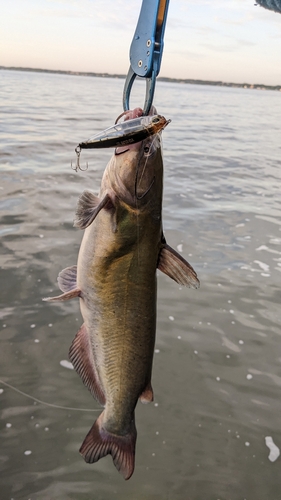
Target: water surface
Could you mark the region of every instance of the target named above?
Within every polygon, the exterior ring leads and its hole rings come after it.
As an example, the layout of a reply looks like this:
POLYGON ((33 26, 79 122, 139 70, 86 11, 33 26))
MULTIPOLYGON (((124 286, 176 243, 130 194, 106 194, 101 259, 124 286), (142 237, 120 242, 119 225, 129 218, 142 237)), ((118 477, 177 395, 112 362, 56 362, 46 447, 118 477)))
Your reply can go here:
MULTIPOLYGON (((163 133, 165 170, 163 212, 165 235, 169 244, 180 251, 196 270, 201 282, 200 290, 183 289, 161 273, 158 277, 158 314, 156 347, 153 374, 154 404, 137 406, 136 419, 138 434, 135 472, 128 483, 119 475, 109 456, 93 465, 85 464, 77 451, 99 411, 97 405, 67 362, 69 346, 81 322, 78 302, 46 305, 41 298, 58 292, 56 278, 59 270, 76 263, 82 232, 72 226, 78 196, 86 187, 98 192, 102 173, 112 152, 104 150, 81 153, 82 166, 89 162, 88 171, 75 173, 70 166, 77 143, 111 125, 122 109, 123 80, 4 71, 0 73, 2 110, 0 155, 1 161, 0 197, 1 217, 1 380, 44 402, 84 411, 66 410, 40 404, 0 383, 0 432, 1 499, 62 500, 279 500, 281 487, 280 458, 269 460, 268 436, 281 450, 281 351, 280 347, 281 209, 280 203, 281 151, 280 133, 281 95, 277 92, 165 83, 158 82, 155 99, 158 112, 173 120, 163 133)), ((142 105, 144 89, 140 81, 135 84, 132 105, 142 105)))

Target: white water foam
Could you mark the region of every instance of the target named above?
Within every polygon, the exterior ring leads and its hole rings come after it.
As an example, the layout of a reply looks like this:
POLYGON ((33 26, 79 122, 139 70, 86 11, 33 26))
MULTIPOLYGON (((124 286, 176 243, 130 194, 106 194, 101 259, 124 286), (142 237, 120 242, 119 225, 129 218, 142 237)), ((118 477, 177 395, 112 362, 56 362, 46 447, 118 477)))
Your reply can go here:
POLYGON ((272 462, 276 461, 280 455, 280 450, 275 444, 271 436, 266 436, 265 439, 266 446, 270 449, 270 453, 269 454, 268 459, 272 462))
POLYGON ((60 365, 64 367, 64 368, 71 369, 73 370, 74 368, 72 364, 72 363, 67 360, 61 360, 60 363, 60 365))

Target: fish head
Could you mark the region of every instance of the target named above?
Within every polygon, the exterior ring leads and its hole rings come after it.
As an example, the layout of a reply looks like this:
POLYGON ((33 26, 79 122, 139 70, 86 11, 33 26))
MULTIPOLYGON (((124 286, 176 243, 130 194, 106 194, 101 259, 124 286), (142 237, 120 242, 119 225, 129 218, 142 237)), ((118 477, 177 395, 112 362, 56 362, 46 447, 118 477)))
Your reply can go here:
MULTIPOLYGON (((156 133, 137 143, 116 148, 113 156, 110 162, 108 171, 106 174, 108 178, 108 182, 118 198, 134 208, 140 208, 148 203, 152 197, 158 197, 162 198, 163 170, 161 133, 156 133)), ((152 115, 158 114, 153 106, 150 113, 152 115)), ((141 112, 140 108, 137 108, 138 112, 141 112)), ((136 113, 136 110, 129 113, 136 113)))

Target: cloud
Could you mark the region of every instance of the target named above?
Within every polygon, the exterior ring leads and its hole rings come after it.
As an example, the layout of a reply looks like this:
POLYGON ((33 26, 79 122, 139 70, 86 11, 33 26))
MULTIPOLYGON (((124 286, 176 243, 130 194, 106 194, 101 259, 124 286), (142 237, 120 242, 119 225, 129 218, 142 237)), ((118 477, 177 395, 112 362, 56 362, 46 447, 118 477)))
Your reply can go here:
POLYGON ((123 0, 52 0, 48 0, 41 3, 39 1, 33 11, 33 13, 42 18, 56 18, 65 19, 69 18, 84 19, 90 19, 94 24, 101 24, 105 27, 114 27, 114 29, 128 30, 130 26, 130 22, 134 22, 136 25, 140 8, 140 3, 136 0, 130 0, 130 2, 123 0))
MULTIPOLYGON (((95 71, 125 73, 129 60, 128 53, 139 15, 142 0, 24 0, 13 0, 9 2, 3 2, 1 13, 4 20, 1 35, 6 48, 4 56, 6 65, 17 65, 88 71, 95 71)), ((194 79, 197 73, 203 79, 213 73, 214 62, 217 66, 217 73, 222 80, 224 73, 229 76, 225 61, 231 65, 231 69, 240 68, 240 74, 247 74, 250 60, 254 80, 255 74, 260 75, 261 68, 272 64, 274 69, 278 68, 281 49, 281 18, 273 12, 254 6, 255 0, 171 0, 168 13, 163 60, 166 76, 189 75, 192 67, 194 79)))

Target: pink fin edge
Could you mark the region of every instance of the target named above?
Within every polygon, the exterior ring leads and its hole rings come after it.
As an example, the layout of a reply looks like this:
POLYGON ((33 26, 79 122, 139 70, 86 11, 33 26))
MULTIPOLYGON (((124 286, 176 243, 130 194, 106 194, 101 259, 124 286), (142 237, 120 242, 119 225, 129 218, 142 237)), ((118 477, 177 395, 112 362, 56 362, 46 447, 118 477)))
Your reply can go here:
POLYGON ((134 471, 135 459, 135 446, 137 433, 136 431, 134 419, 132 420, 130 433, 125 435, 117 435, 109 432, 103 427, 104 413, 103 411, 88 433, 83 442, 79 451, 87 463, 95 463, 101 458, 111 453, 115 467, 127 481, 132 475, 134 471))

